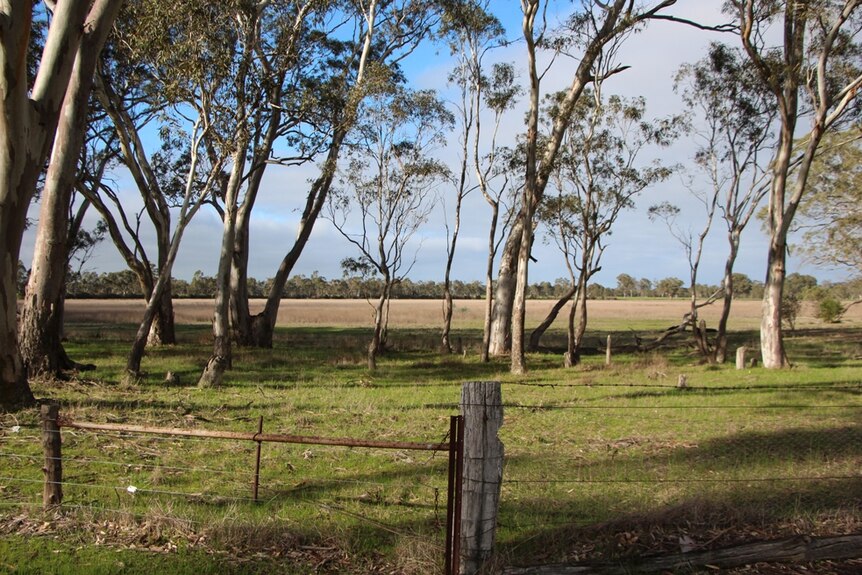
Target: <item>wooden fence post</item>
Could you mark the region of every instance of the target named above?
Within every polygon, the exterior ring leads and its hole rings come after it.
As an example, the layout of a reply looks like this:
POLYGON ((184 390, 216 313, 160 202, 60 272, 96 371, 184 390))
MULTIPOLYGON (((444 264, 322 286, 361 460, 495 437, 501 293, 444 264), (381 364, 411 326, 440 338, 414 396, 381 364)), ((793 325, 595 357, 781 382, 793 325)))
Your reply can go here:
POLYGON ((611 366, 612 348, 612 338, 611 334, 608 334, 607 337, 606 349, 605 366, 611 366))
POLYGON ((59 411, 59 404, 43 404, 40 409, 42 422, 42 441, 44 453, 44 465, 43 470, 45 477, 43 492, 43 507, 46 509, 52 506, 61 504, 63 495, 62 490, 62 467, 60 430, 58 421, 59 411))
POLYGON ((502 396, 500 382, 492 381, 464 382, 462 389, 461 408, 463 417, 464 437, 460 561, 460 575, 473 575, 480 572, 484 564, 492 555, 495 538, 503 468, 503 445, 498 436, 498 431, 503 422, 502 396))
POLYGON ((739 370, 745 369, 746 366, 745 363, 747 349, 745 346, 737 347, 736 354, 736 369, 739 370))

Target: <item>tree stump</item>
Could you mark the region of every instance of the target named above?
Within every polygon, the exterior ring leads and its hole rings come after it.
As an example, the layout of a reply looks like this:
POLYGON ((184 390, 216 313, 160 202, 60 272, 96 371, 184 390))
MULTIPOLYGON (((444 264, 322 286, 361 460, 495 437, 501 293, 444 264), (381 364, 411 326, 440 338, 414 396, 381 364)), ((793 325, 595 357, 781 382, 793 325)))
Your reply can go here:
POLYGON ((744 345, 736 349, 736 369, 738 370, 745 369, 747 348, 744 345))

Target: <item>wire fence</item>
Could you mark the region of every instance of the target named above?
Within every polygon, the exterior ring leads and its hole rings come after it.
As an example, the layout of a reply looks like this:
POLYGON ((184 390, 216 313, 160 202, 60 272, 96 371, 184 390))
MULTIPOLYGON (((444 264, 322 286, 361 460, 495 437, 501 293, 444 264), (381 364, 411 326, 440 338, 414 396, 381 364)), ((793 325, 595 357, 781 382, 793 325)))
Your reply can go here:
POLYGON ((742 540, 797 535, 826 535, 862 533, 862 410, 858 386, 846 386, 852 393, 848 400, 832 397, 797 399, 795 392, 768 395, 763 402, 740 403, 737 398, 701 397, 695 392, 675 392, 672 397, 651 395, 652 386, 642 386, 620 406, 606 396, 600 403, 524 401, 504 403, 506 458, 499 518, 500 538, 514 554, 535 555, 543 546, 556 549, 549 560, 590 559, 600 561, 733 543, 742 540))
MULTIPOLYGON (((353 531, 353 539, 394 537, 415 540, 437 551, 442 562, 446 522, 447 452, 395 450, 376 448, 357 449, 343 446, 267 443, 262 445, 259 474, 255 469, 256 443, 250 441, 61 428, 62 440, 63 510, 102 515, 121 514, 141 519, 177 522, 202 530, 223 524, 230 519, 249 522, 278 520, 300 532, 310 522, 318 533, 353 531), (260 485, 257 499, 252 495, 255 482, 260 485)), ((46 460, 42 447, 43 430, 34 425, 0 425, 0 491, 3 505, 12 514, 16 509, 40 507, 45 480, 42 467, 46 460)), ((448 436, 442 436, 438 445, 448 447, 448 436)))
MULTIPOLYGON (((497 529, 498 547, 508 556, 600 559, 718 545, 725 542, 791 534, 822 535, 862 532, 862 388, 859 384, 784 386, 777 384, 679 389, 674 384, 594 384, 586 394, 583 383, 505 382, 501 434, 505 455, 497 529)), ((446 454, 325 445, 265 444, 261 456, 259 503, 253 497, 255 442, 63 429, 64 507, 91 513, 119 513, 175 521, 201 530, 230 518, 280 520, 287 526, 352 532, 353 538, 394 537, 416 540, 442 553, 446 514, 446 454)), ((43 482, 40 431, 36 426, 0 421, 0 506, 38 505, 43 482)), ((404 412, 450 413, 466 406, 451 402, 418 402, 397 407, 404 412)), ((442 433, 431 441, 445 444, 449 438, 442 433)))

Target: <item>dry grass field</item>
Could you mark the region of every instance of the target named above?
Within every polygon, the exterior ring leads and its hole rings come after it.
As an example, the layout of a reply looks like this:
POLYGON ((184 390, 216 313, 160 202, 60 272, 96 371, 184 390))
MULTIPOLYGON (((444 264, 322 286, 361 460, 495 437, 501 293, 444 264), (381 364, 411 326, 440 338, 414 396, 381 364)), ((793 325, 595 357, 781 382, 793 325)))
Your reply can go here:
MULTIPOLYGON (((608 329, 626 329, 627 325, 640 326, 650 322, 670 325, 679 321, 688 308, 688 301, 681 299, 623 299, 619 300, 591 300, 588 305, 591 326, 608 329)), ((281 304, 278 325, 289 327, 329 326, 334 327, 365 327, 371 324, 373 311, 370 303, 364 300, 310 300, 284 299, 281 304)), ((72 322, 138 323, 145 305, 140 300, 69 300, 66 304, 66 320, 72 322)), ((393 300, 391 306, 391 326, 399 328, 436 327, 442 320, 442 308, 440 300, 393 300)), ((181 324, 204 324, 211 322, 213 301, 204 299, 178 299, 174 303, 177 322, 181 324)), ((454 325, 456 329, 481 328, 485 302, 478 300, 458 300, 455 304, 454 325)), ((759 324, 760 300, 738 300, 734 304, 730 326, 732 330, 755 329, 759 324)), ((528 326, 533 326, 543 319, 555 302, 551 300, 536 300, 528 302, 528 326)), ((816 317, 813 304, 808 303, 803 308, 797 323, 801 326, 823 325, 816 317)), ((862 306, 852 307, 844 319, 844 325, 862 325, 862 306)), ((714 305, 701 310, 701 317, 714 327, 721 309, 714 305)), ((262 310, 263 300, 252 301, 252 313, 262 310)), ((557 319, 557 325, 562 327, 568 311, 568 306, 557 319)))

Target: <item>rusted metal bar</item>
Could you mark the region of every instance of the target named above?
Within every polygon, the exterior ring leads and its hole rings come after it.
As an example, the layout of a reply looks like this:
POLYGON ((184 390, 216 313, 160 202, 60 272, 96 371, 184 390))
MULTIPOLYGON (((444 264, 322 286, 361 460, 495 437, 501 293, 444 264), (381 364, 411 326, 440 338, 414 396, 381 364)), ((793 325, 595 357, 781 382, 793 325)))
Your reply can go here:
POLYGON ((454 523, 453 528, 453 575, 460 573, 461 539, 462 492, 463 486, 464 452, 464 416, 457 416, 458 426, 456 444, 456 472, 455 495, 454 523))
POLYGON ((259 438, 263 430, 263 416, 259 416, 259 420, 258 431, 256 435, 258 437, 257 441, 255 470, 253 490, 253 498, 256 503, 258 500, 259 482, 260 474, 260 467, 262 443, 259 438))
POLYGON ((211 438, 265 442, 317 445, 322 445, 427 451, 443 451, 448 449, 449 443, 428 443, 364 440, 349 438, 337 438, 280 434, 273 434, 200 430, 193 430, 174 428, 161 428, 145 426, 84 422, 61 419, 59 426, 83 430, 120 432, 191 437, 211 438))
POLYGON ((455 498, 455 476, 457 468, 457 448, 456 448, 458 425, 458 416, 451 416, 450 418, 448 471, 447 490, 447 505, 445 541, 445 557, 444 569, 445 575, 454 575, 456 567, 453 557, 453 539, 455 498))

